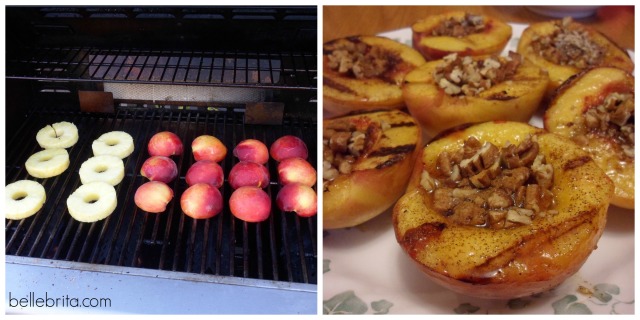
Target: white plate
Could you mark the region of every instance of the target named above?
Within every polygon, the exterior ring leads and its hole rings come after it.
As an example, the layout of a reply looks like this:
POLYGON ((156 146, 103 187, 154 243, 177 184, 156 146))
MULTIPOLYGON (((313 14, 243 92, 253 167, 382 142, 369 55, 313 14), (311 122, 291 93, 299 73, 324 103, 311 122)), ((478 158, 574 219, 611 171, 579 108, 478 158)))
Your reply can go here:
MULTIPOLYGON (((532 297, 509 300, 486 300, 468 297, 454 293, 435 284, 425 277, 410 258, 404 253, 396 241, 391 222, 391 210, 366 223, 354 228, 324 231, 323 242, 323 314, 443 314, 467 313, 484 314, 552 314, 557 313, 634 314, 634 211, 610 207, 606 228, 595 250, 580 270, 554 290, 532 297), (577 291, 580 286, 590 289, 595 294, 586 295, 577 291)), ((411 46, 411 32, 409 28, 380 34, 411 46)), ((512 23, 514 36, 504 51, 515 50, 519 38, 526 25, 512 23)), ((532 125, 542 127, 541 115, 537 114, 531 121, 532 125)))

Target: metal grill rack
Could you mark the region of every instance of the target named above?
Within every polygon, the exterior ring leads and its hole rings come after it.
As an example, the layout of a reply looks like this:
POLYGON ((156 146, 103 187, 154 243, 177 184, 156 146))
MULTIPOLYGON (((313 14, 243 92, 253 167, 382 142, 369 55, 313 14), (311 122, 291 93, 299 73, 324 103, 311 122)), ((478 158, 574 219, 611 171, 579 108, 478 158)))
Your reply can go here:
MULTIPOLYGON (((311 159, 316 157, 316 124, 313 119, 286 119, 283 126, 251 125, 244 124, 242 111, 232 107, 208 111, 201 108, 194 110, 180 110, 153 106, 122 107, 114 114, 72 112, 49 109, 32 111, 21 128, 7 143, 6 183, 22 179, 32 179, 25 170, 24 163, 29 156, 39 150, 35 137, 38 130, 48 124, 64 120, 74 122, 78 128, 80 139, 76 145, 68 149, 72 163, 62 175, 47 179, 35 179, 47 189, 47 200, 42 210, 32 217, 18 221, 5 220, 6 254, 10 255, 96 264, 183 272, 315 284, 317 280, 316 218, 301 218, 292 213, 280 212, 273 201, 271 217, 266 221, 259 223, 245 223, 233 217, 228 208, 228 200, 232 190, 226 181, 221 190, 225 203, 225 210, 213 219, 193 220, 181 212, 179 198, 187 186, 184 177, 193 160, 188 146, 195 137, 204 133, 218 136, 230 150, 242 139, 251 138, 262 140, 268 145, 280 136, 290 133, 302 137, 308 145, 311 159), (102 134, 114 130, 122 130, 132 134, 137 149, 125 160, 125 178, 116 188, 118 195, 118 205, 113 214, 104 220, 93 223, 79 223, 67 214, 66 199, 80 184, 78 172, 81 163, 92 156, 91 143, 102 134), (146 145, 152 134, 168 129, 178 134, 185 145, 185 154, 174 159, 180 171, 179 178, 170 184, 175 195, 166 212, 161 214, 145 213, 134 205, 133 196, 137 187, 147 180, 138 173, 147 156, 146 145)), ((279 188, 275 163, 271 160, 267 165, 273 179, 266 190, 274 200, 279 188)), ((237 160, 229 154, 221 165, 227 175, 237 160)))
POLYGON ((128 49, 104 49, 93 47, 37 47, 25 49, 22 56, 7 59, 7 78, 32 79, 96 81, 100 82, 174 84, 232 86, 278 89, 294 89, 315 90, 317 85, 317 62, 315 53, 293 52, 283 52, 271 53, 259 52, 189 51, 128 49))

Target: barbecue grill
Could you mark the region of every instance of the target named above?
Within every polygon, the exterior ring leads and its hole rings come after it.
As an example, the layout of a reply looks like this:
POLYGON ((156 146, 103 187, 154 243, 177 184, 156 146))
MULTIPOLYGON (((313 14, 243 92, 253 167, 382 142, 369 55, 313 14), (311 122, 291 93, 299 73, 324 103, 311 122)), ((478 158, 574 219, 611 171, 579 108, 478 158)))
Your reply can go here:
MULTIPOLYGON (((54 310, 89 312, 181 313, 317 313, 317 218, 299 218, 295 213, 279 211, 274 201, 279 189, 275 160, 266 163, 272 179, 266 190, 273 202, 270 219, 259 223, 246 223, 232 216, 227 205, 232 190, 227 181, 220 190, 225 200, 224 211, 211 219, 195 220, 182 213, 178 199, 187 187, 184 177, 193 160, 189 146, 194 138, 205 133, 220 138, 230 151, 240 141, 252 137, 269 145, 281 136, 290 134, 302 138, 308 146, 310 162, 316 167, 317 107, 316 7, 7 7, 6 110, 6 184, 23 179, 39 181, 46 189, 47 199, 43 208, 33 216, 22 220, 5 220, 6 285, 7 313, 50 312, 54 310), (66 198, 81 185, 78 173, 81 164, 92 156, 91 143, 102 134, 114 130, 126 131, 133 137, 136 148, 124 161, 126 177, 115 187, 119 198, 115 212, 105 219, 94 223, 78 223, 67 213, 66 198), (185 145, 185 154, 174 158, 179 170, 179 178, 170 183, 175 195, 164 213, 154 214, 139 210, 132 199, 137 187, 148 180, 139 174, 143 162, 149 156, 145 146, 153 134, 164 130, 176 133, 185 145), (25 160, 40 149, 35 139, 38 129, 59 121, 73 122, 79 130, 79 141, 68 150, 71 164, 62 175, 40 180, 29 176, 24 167, 25 160), (31 300, 46 298, 109 298, 109 307, 76 309, 71 303, 42 307, 31 300), (22 297, 31 303, 20 304, 22 297)), ((221 164, 226 176, 238 160, 229 153, 221 164)))

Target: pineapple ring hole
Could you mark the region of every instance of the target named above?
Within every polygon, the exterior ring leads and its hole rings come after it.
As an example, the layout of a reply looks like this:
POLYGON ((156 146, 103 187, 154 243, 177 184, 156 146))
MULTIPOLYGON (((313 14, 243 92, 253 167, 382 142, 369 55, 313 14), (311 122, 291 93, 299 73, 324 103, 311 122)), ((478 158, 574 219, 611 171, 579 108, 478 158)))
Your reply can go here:
POLYGON ((102 173, 107 171, 108 169, 109 168, 105 165, 100 165, 93 169, 97 173, 102 173))
POLYGON ((100 195, 96 193, 90 193, 92 194, 87 194, 83 199, 83 201, 89 204, 93 204, 99 201, 100 199, 100 195))
POLYGON ((11 195, 11 199, 17 201, 19 201, 25 199, 28 195, 28 193, 24 191, 18 191, 12 194, 11 195))
POLYGON ((61 138, 66 133, 62 130, 56 130, 54 129, 53 131, 49 133, 49 137, 52 138, 61 138))

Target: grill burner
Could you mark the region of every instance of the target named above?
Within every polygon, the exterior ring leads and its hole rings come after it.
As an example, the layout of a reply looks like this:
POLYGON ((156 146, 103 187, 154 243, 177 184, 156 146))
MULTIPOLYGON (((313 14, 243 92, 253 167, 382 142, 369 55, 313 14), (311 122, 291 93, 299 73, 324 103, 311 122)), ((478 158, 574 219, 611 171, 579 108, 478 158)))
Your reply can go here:
MULTIPOLYGON (((184 177, 193 160, 189 146, 194 137, 206 133, 220 138, 230 150, 240 141, 247 138, 255 138, 269 145, 282 135, 291 134, 301 137, 309 146, 309 159, 316 159, 316 124, 314 118, 286 117, 282 126, 250 125, 243 123, 244 112, 236 108, 190 108, 178 109, 167 106, 122 104, 114 114, 76 112, 50 108, 40 109, 30 112, 18 132, 8 138, 6 168, 7 183, 22 179, 35 179, 27 174, 23 164, 29 156, 39 150, 35 137, 38 130, 48 124, 61 121, 72 121, 78 128, 80 137, 78 143, 69 149, 71 164, 63 174, 49 179, 36 179, 47 189, 47 200, 42 210, 32 217, 18 221, 6 220, 6 254, 18 256, 141 268, 313 284, 317 283, 317 269, 316 218, 299 218, 295 214, 280 212, 275 204, 275 196, 279 189, 275 162, 271 160, 267 165, 273 179, 266 191, 273 199, 272 214, 267 221, 255 224, 235 219, 228 210, 228 200, 232 190, 226 181, 221 190, 225 203, 224 211, 212 219, 194 220, 181 213, 179 201, 181 195, 187 187, 184 177), (102 134, 114 130, 126 131, 134 138, 136 150, 125 160, 125 178, 116 188, 119 203, 113 214, 104 220, 93 223, 79 223, 67 214, 66 199, 80 184, 78 172, 80 165, 92 156, 91 143, 102 134), (141 165, 148 156, 146 145, 152 135, 165 129, 179 135, 185 145, 185 154, 175 159, 180 171, 180 178, 170 183, 175 195, 166 212, 161 214, 149 214, 135 207, 133 196, 137 187, 147 180, 139 174, 141 165)), ((237 161, 230 152, 221 164, 226 176, 237 161)))

